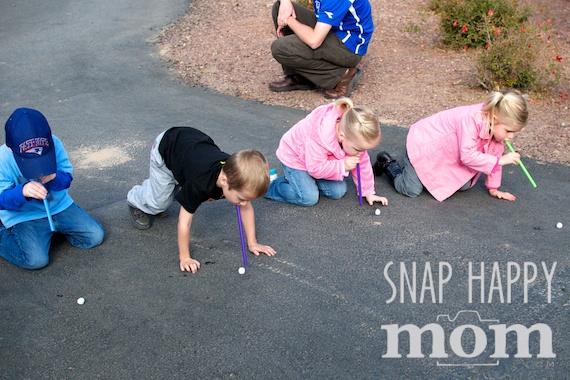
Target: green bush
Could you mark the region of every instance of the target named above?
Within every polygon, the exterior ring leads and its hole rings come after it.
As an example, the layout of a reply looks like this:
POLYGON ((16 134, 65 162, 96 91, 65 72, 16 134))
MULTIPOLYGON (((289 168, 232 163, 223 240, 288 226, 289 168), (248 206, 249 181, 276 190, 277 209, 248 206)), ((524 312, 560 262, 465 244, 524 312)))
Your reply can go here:
POLYGON ((532 90, 543 90, 559 83, 564 70, 560 63, 561 57, 557 54, 556 49, 552 42, 549 32, 549 26, 543 27, 541 22, 536 27, 525 22, 517 33, 507 33, 497 36, 481 53, 476 64, 476 69, 479 82, 484 88, 491 89, 497 87, 507 87, 532 90))
POLYGON ((506 87, 524 90, 542 90, 557 85, 564 74, 560 56, 550 34, 550 20, 534 24, 530 19, 534 13, 532 8, 512 0, 432 0, 429 7, 440 16, 440 27, 443 43, 455 48, 467 49, 472 48, 481 50, 476 65, 478 83, 487 89, 506 87))
POLYGON ((511 0, 433 0, 429 6, 440 16, 440 26, 443 37, 443 42, 453 47, 470 48, 485 47, 495 35, 508 32, 517 28, 533 14, 529 6, 521 6, 511 0))

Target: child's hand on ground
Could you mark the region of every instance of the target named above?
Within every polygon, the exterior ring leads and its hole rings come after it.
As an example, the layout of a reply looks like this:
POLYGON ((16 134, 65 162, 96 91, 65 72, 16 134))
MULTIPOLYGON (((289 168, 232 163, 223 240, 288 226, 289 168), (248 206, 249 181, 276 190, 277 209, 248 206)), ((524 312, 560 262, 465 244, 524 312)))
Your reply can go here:
POLYGON ((185 271, 193 273, 196 273, 197 271, 200 267, 200 262, 194 259, 190 258, 179 261, 181 262, 180 263, 180 270, 184 272, 185 271))
POLYGON ((490 191, 489 189, 489 194, 494 197, 499 199, 503 199, 511 201, 515 201, 516 197, 508 192, 503 192, 496 189, 491 189, 490 191))
POLYGON ((500 166, 504 166, 509 164, 513 164, 518 165, 518 163, 520 159, 520 154, 515 152, 509 152, 501 157, 499 160, 499 164, 500 166))
POLYGON ((389 205, 388 204, 388 202, 387 198, 372 194, 365 197, 369 205, 373 205, 376 202, 378 202, 385 206, 389 205))
POLYGON ((248 244, 248 249, 256 256, 262 253, 266 254, 268 256, 273 256, 277 253, 276 252, 272 247, 265 245, 260 244, 256 242, 252 244, 248 244))
POLYGON ((345 171, 350 171, 354 169, 355 169, 357 164, 360 163, 360 157, 356 156, 346 156, 344 159, 344 165, 345 171))

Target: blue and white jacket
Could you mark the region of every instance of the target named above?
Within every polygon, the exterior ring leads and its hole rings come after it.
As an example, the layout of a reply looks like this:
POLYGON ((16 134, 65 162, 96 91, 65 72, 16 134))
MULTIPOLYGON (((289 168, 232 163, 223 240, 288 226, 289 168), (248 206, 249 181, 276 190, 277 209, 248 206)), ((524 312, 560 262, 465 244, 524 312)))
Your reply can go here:
POLYGON ((317 22, 328 24, 332 26, 332 30, 339 38, 349 50, 358 55, 365 55, 374 30, 374 26, 371 6, 368 0, 314 0, 314 11, 317 18, 317 22))

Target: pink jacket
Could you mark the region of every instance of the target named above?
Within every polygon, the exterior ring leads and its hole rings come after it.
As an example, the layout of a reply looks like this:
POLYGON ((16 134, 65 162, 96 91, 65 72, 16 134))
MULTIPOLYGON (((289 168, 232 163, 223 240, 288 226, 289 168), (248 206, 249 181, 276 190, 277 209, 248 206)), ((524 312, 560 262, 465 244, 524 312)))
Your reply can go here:
MULTIPOLYGON (((276 154, 281 163, 293 169, 307 171, 313 178, 331 180, 342 180, 349 174, 344 169, 344 158, 346 154, 342 149, 337 139, 336 132, 336 124, 341 116, 341 112, 334 108, 334 102, 316 108, 307 116, 292 127, 282 136, 276 154)), ((368 153, 364 151, 361 156, 360 168, 361 174, 362 196, 375 194, 374 185, 374 177, 368 153)), ((351 173, 357 187, 357 170, 353 169, 351 173)))
POLYGON ((483 172, 487 175, 485 185, 490 189, 499 188, 501 183, 502 167, 497 164, 504 150, 503 144, 490 138, 490 132, 487 127, 486 115, 480 112, 484 104, 469 105, 443 111, 419 121, 411 126, 407 138, 406 149, 411 162, 425 188, 440 202, 448 198, 472 178, 472 187, 483 172))

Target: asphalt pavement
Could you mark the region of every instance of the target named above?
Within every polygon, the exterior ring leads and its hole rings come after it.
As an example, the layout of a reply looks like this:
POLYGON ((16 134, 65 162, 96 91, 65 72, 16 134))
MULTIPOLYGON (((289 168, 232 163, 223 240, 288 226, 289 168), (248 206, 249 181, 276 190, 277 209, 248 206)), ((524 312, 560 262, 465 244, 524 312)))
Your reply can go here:
MULTIPOLYGON (((274 153, 281 135, 307 112, 228 97, 203 88, 185 85, 170 71, 152 43, 162 28, 188 11, 188 0, 12 1, 0 0, 0 119, 3 123, 16 107, 34 107, 46 115, 54 133, 64 142, 75 168, 70 193, 77 203, 102 223, 106 231, 105 243, 91 250, 78 250, 59 237, 53 241, 50 266, 38 271, 25 271, 0 260, 0 379, 445 379, 458 378, 569 379, 569 270, 569 167, 522 158, 539 187, 533 189, 518 167, 505 168, 502 187, 518 195, 515 203, 490 198, 481 181, 472 189, 439 203, 426 193, 413 200, 397 194, 383 176, 376 181, 376 192, 389 198, 389 207, 359 205, 356 189, 351 183, 346 197, 337 201, 324 199, 309 209, 260 199, 255 201, 258 240, 277 249, 277 257, 250 256, 246 273, 240 276, 241 250, 234 206, 223 200, 202 205, 193 220, 191 251, 203 266, 197 274, 182 273, 178 270, 176 228, 178 204, 171 205, 169 217, 157 221, 151 229, 141 232, 130 225, 125 193, 148 175, 149 146, 157 134, 170 126, 189 125, 207 132, 227 153, 252 146, 266 153, 272 167, 279 167, 274 153)), ((396 126, 383 126, 384 143, 370 154, 386 149, 401 158, 407 129, 396 126)))

